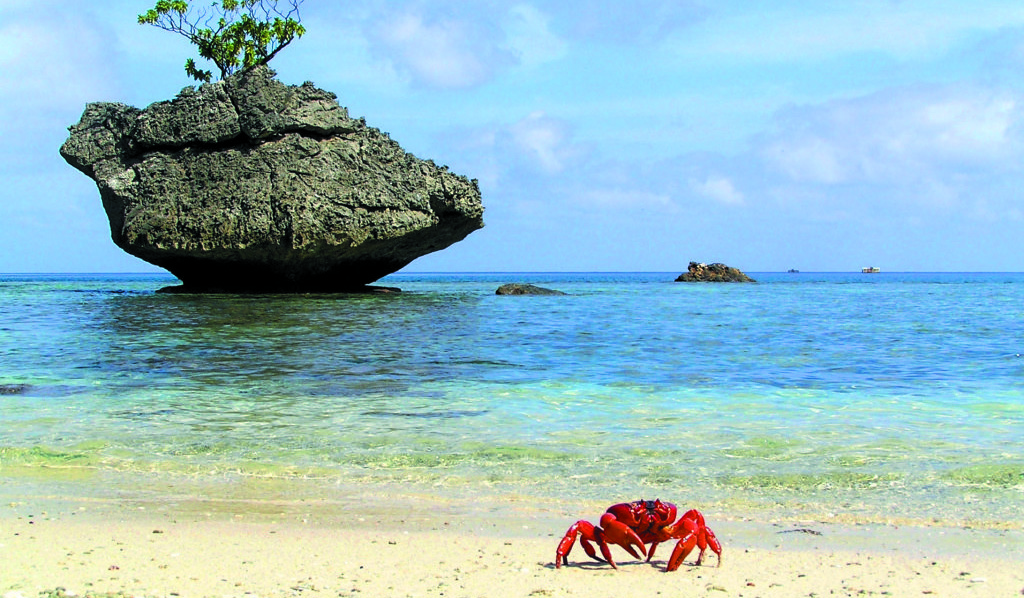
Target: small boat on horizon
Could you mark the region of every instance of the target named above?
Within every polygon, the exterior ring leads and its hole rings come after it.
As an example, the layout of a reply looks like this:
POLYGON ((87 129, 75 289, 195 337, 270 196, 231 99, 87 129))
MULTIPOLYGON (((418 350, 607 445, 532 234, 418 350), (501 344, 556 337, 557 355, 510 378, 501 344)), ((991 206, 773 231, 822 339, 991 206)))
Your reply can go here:
POLYGON ((880 269, 876 267, 870 266, 872 267, 865 267, 861 269, 862 273, 879 273, 880 269))

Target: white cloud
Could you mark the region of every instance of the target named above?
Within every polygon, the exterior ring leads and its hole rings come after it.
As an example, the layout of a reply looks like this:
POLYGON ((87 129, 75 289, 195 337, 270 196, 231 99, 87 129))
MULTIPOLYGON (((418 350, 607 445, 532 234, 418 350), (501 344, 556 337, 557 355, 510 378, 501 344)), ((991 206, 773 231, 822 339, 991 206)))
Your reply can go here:
POLYGON ((931 87, 887 91, 856 99, 835 101, 816 106, 789 109, 780 117, 777 132, 763 142, 761 154, 770 166, 795 181, 834 184, 854 182, 905 182, 949 175, 977 168, 993 169, 1016 168, 1021 154, 1020 126, 1022 122, 1021 99, 1010 92, 958 87, 931 87))
POLYGON ((681 53, 739 59, 748 62, 795 62, 818 61, 839 55, 869 53, 882 53, 902 59, 911 59, 946 52, 951 44, 970 40, 980 31, 994 31, 1014 25, 1024 25, 1024 7, 1015 2, 989 2, 981 3, 943 2, 941 7, 934 2, 893 2, 889 0, 868 0, 863 2, 823 4, 811 11, 802 3, 795 3, 790 7, 779 5, 770 11, 752 11, 744 8, 730 12, 722 8, 702 27, 692 35, 676 40, 674 44, 681 53))
POLYGON ((849 175, 845 157, 840 156, 840 148, 829 139, 825 139, 813 134, 806 134, 777 140, 763 150, 763 154, 769 163, 780 170, 793 180, 799 182, 805 181, 832 184, 841 182, 849 175))
POLYGON ((569 142, 569 129, 567 123, 547 116, 542 112, 535 112, 508 128, 514 145, 545 172, 549 174, 559 173, 565 169, 569 161, 580 154, 580 149, 569 142))
POLYGON ((640 42, 656 42, 671 32, 688 27, 704 19, 710 12, 700 0, 632 0, 626 3, 619 0, 592 0, 583 8, 575 2, 561 2, 545 5, 575 37, 599 40, 604 43, 634 44, 640 42))
POLYGON ((0 173, 6 181, 16 174, 33 174, 41 177, 31 194, 12 196, 7 202, 38 202, 38 196, 53 175, 50 171, 54 164, 62 164, 56 150, 66 138, 66 127, 78 120, 86 102, 112 98, 117 79, 113 74, 109 41, 93 21, 80 14, 44 15, 38 10, 28 9, 0 22, 0 140, 0 173))
POLYGON ((496 42, 490 29, 467 21, 451 18, 428 20, 418 13, 412 11, 393 14, 379 21, 371 37, 379 53, 409 74, 415 82, 428 87, 451 89, 471 87, 488 81, 497 70, 513 61, 513 57, 496 42))
POLYGON ((507 32, 508 44, 513 53, 517 55, 524 66, 531 66, 555 60, 565 55, 567 48, 567 43, 550 29, 550 17, 528 4, 520 4, 512 7, 509 12, 505 28, 507 32))
POLYGON ((105 42, 96 29, 65 19, 58 19, 46 21, 27 18, 6 23, 0 29, 0 98, 5 106, 34 111, 44 108, 62 106, 69 103, 81 103, 105 95, 111 78, 108 67, 110 60, 105 42))
POLYGON ((576 199, 578 203, 582 203, 589 207, 595 206, 610 209, 653 209, 659 211, 675 211, 677 207, 668 194, 645 191, 641 189, 629 188, 599 188, 582 191, 576 199))
POLYGON ((581 173, 589 166, 592 150, 591 145, 574 140, 572 127, 564 120, 550 116, 542 111, 536 111, 512 123, 495 123, 482 127, 453 129, 438 138, 460 156, 457 165, 460 171, 471 172, 481 183, 482 187, 492 190, 507 189, 515 186, 541 190, 549 197, 558 188, 575 187, 575 180, 590 177, 581 173))
POLYGON ((50 4, 45 0, 4 0, 3 5, 0 5, 0 15, 10 14, 16 12, 21 9, 34 6, 37 7, 42 4, 50 4))
POLYGON ((1011 128, 1019 121, 1020 113, 1017 99, 1005 94, 994 95, 976 94, 972 97, 954 97, 940 98, 928 105, 923 106, 916 118, 916 128, 924 133, 919 140, 927 144, 935 152, 956 158, 986 161, 1005 155, 1015 141, 1011 136, 1011 128))
POLYGON ((719 175, 710 175, 702 180, 696 179, 690 179, 690 188, 700 195, 726 205, 742 205, 744 202, 744 194, 738 190, 730 179, 719 175))

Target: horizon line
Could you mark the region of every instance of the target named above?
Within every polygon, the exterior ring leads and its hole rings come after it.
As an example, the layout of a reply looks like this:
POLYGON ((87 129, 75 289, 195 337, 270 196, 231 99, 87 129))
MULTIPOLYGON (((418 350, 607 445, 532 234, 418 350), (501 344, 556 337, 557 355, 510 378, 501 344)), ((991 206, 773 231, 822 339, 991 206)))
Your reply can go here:
MULTIPOLYGON (((677 272, 677 270, 423 270, 421 271, 399 271, 383 276, 378 280, 397 275, 448 274, 656 274, 677 272)), ((859 268, 847 270, 742 270, 745 272, 761 274, 932 274, 1024 274, 1024 271, 984 270, 883 270, 879 272, 864 273, 859 268)), ((23 272, 0 272, 0 276, 62 276, 73 275, 94 276, 103 275, 164 276, 177 279, 172 273, 164 271, 25 271, 23 272)))

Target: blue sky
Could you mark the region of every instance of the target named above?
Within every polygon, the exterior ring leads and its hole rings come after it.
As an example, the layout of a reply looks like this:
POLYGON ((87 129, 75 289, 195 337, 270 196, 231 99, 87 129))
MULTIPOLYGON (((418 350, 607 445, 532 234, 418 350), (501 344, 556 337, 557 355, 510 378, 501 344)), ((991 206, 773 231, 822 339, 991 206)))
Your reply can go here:
MULTIPOLYGON (((308 0, 301 7, 308 33, 271 63, 286 84, 310 81, 335 93, 351 114, 388 133, 408 151, 481 181, 487 226, 453 247, 413 262, 407 271, 683 271, 689 261, 721 261, 748 271, 848 271, 872 264, 888 271, 1024 271, 1024 5, 1017 1, 892 0, 833 2, 654 0, 571 2, 384 0, 342 3, 308 0)), ((95 183, 63 162, 57 150, 89 101, 119 101, 141 107, 173 96, 189 82, 181 65, 194 53, 186 40, 135 21, 155 1, 2 0, 0 16, 0 272, 90 272, 154 270, 113 246, 95 183)))

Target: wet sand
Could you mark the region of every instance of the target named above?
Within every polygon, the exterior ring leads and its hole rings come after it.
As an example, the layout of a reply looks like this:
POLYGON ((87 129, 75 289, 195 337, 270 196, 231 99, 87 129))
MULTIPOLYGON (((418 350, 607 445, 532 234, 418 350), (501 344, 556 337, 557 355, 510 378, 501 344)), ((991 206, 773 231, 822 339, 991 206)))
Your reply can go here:
POLYGON ((662 546, 650 564, 634 561, 615 547, 619 570, 589 560, 578 546, 572 551, 569 567, 554 568, 554 548, 572 519, 562 512, 535 513, 513 508, 499 512, 459 515, 413 498, 411 502, 369 505, 359 510, 305 509, 255 503, 177 505, 172 509, 134 504, 21 500, 7 503, 0 510, 0 594, 5 598, 34 598, 41 592, 63 587, 67 594, 122 593, 133 596, 477 596, 500 597, 557 596, 599 597, 644 596, 918 596, 1024 596, 1024 531, 882 525, 847 525, 806 522, 773 523, 723 518, 709 520, 725 547, 722 567, 711 554, 703 566, 693 566, 694 554, 680 570, 669 574, 662 571, 672 546, 662 546))

